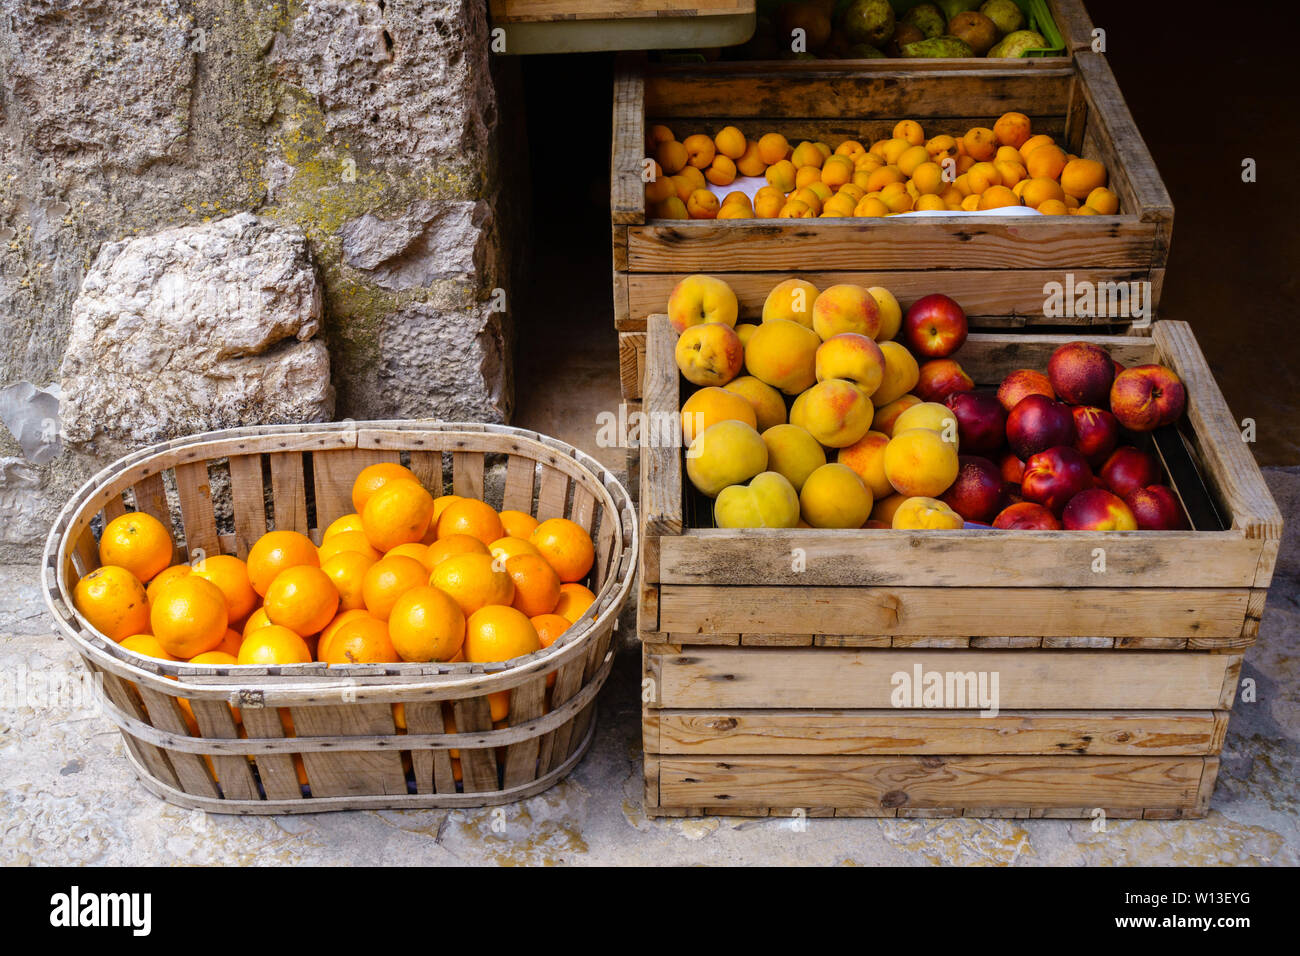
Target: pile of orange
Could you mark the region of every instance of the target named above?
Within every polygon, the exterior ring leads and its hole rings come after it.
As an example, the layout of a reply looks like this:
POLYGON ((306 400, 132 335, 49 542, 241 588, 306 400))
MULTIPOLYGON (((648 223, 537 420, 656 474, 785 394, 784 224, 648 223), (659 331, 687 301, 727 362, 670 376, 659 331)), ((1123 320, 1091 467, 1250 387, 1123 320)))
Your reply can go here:
MULTIPOLYGON (((582 583, 594 566, 593 540, 583 527, 563 517, 540 521, 520 511, 497 511, 483 501, 455 495, 432 496, 409 469, 397 463, 377 463, 360 471, 351 492, 355 510, 325 528, 319 546, 301 532, 282 530, 267 532, 252 545, 245 561, 233 555, 215 555, 187 564, 173 564, 175 547, 168 529, 154 516, 136 511, 109 521, 100 539, 100 567, 78 581, 74 604, 92 626, 121 645, 149 657, 221 665, 280 665, 318 661, 333 665, 352 663, 506 661, 551 645, 596 599, 582 583)), ((494 720, 504 717, 505 693, 492 702, 494 720)))
POLYGON ((1033 135, 1030 118, 1019 112, 1003 113, 992 127, 972 127, 959 137, 943 134, 928 137, 916 120, 902 120, 893 127, 892 135, 865 146, 857 140, 842 141, 834 149, 826 143, 804 141, 793 147, 780 133, 767 133, 754 142, 732 125, 712 136, 695 134, 678 143, 671 128, 653 125, 646 143, 653 178, 644 185, 648 210, 653 217, 675 219, 808 218, 883 217, 917 210, 976 211, 1023 204, 1045 214, 1114 215, 1120 206, 1103 163, 1071 154, 1046 134, 1033 135), (742 190, 732 191, 720 202, 708 186, 729 187, 738 176, 765 177, 768 183, 751 198, 742 190))

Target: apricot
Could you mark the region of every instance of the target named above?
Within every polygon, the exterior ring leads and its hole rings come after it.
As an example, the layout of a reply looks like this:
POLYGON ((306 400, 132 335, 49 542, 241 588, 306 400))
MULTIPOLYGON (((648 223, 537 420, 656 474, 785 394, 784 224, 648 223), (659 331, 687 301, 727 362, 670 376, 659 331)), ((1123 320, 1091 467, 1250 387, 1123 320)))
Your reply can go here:
POLYGON ((921 124, 914 120, 906 119, 897 122, 892 131, 893 138, 903 140, 914 146, 918 146, 926 142, 921 124))
POLYGON ((852 160, 842 155, 834 155, 826 160, 821 170, 820 181, 834 189, 851 182, 855 171, 852 160))
POLYGON ((905 176, 911 177, 917 168, 932 161, 930 155, 922 145, 915 145, 906 150, 898 159, 896 165, 905 176))
POLYGON ((796 490, 786 478, 774 471, 764 471, 757 475, 746 485, 737 484, 723 488, 715 500, 714 509, 715 525, 720 528, 791 528, 797 526, 800 516, 799 498, 796 490))
POLYGON ((731 204, 724 204, 719 210, 715 219, 723 220, 730 219, 748 219, 755 218, 754 211, 747 205, 736 203, 731 204))
POLYGON ((778 473, 785 477, 797 492, 801 490, 807 478, 812 472, 826 463, 825 453, 820 443, 805 428, 792 424, 779 424, 763 432, 761 436, 768 450, 768 469, 778 473))
POLYGON ((659 203, 654 209, 653 214, 655 218, 666 219, 677 219, 684 220, 689 218, 685 203, 675 195, 659 203))
POLYGON ((668 178, 673 188, 674 195, 684 203, 688 201, 691 194, 699 187, 689 178, 679 173, 668 178))
POLYGON ((794 321, 776 319, 763 322, 753 334, 745 348, 745 364, 751 375, 788 395, 798 395, 816 382, 815 369, 815 355, 821 341, 816 332, 794 321))
POLYGON ((792 278, 783 281, 775 286, 769 293, 764 303, 761 319, 765 322, 777 319, 784 319, 796 322, 811 329, 813 325, 812 315, 813 305, 820 293, 816 286, 806 280, 792 278))
POLYGON ((736 179, 737 169, 733 160, 724 155, 716 155, 705 173, 706 179, 715 186, 728 186, 736 179))
POLYGON ((703 172, 699 169, 693 166, 688 165, 681 170, 678 175, 686 179, 697 189, 706 189, 708 184, 703 172))
POLYGON ((682 143, 688 157, 688 164, 702 170, 707 168, 712 162, 716 154, 716 150, 713 140, 705 134, 696 134, 686 138, 682 143))
POLYGON ((889 208, 874 195, 870 195, 863 198, 854 209, 854 217, 884 217, 890 213, 889 208))
POLYGON ((878 343, 885 360, 885 367, 881 382, 871 399, 877 406, 887 404, 912 391, 919 381, 919 366, 916 360, 904 346, 895 342, 887 341, 878 343))
POLYGON ((692 219, 715 219, 720 208, 718 198, 710 191, 706 189, 697 189, 691 193, 686 202, 687 211, 692 219))
POLYGON ((797 189, 821 182, 821 177, 822 171, 817 167, 808 165, 801 167, 796 170, 795 183, 797 189))
POLYGON ((1044 202, 1051 200, 1061 201, 1064 197, 1064 192, 1059 184, 1055 180, 1043 178, 1032 178, 1025 181, 1024 189, 1019 193, 1024 205, 1037 209, 1044 202))
POLYGON ((671 176, 677 173, 687 164, 689 157, 684 145, 674 140, 660 142, 656 148, 654 157, 665 173, 671 176))
POLYGON ((686 468, 688 478, 699 491, 709 497, 714 498, 727 486, 747 482, 767 468, 767 447, 755 429, 740 421, 726 420, 708 427, 692 441, 686 452, 686 468))
POLYGON ((795 190, 789 201, 795 201, 804 203, 812 211, 814 215, 820 215, 824 200, 822 196, 816 191, 807 186, 795 190))
POLYGON ((1100 215, 1112 215, 1118 213, 1119 203, 1117 195, 1111 190, 1103 186, 1099 186, 1091 191, 1086 198, 1086 205, 1096 210, 1100 215))
POLYGON ((805 429, 819 442, 827 447, 838 448, 853 444, 869 430, 874 413, 874 407, 869 399, 860 388, 851 382, 840 379, 831 379, 818 383, 800 394, 791 406, 790 423, 805 429))
POLYGON ((1025 114, 1017 112, 1006 112, 994 123, 993 131, 998 143, 1018 149, 1030 138, 1031 130, 1031 122, 1025 114))
POLYGON ((895 165, 886 165, 876 169, 868 176, 864 187, 870 193, 879 191, 891 183, 902 183, 907 179, 904 173, 895 165))
POLYGON ((734 126, 725 126, 714 138, 714 144, 716 152, 734 161, 739 159, 744 155, 747 148, 747 142, 743 133, 734 126))
POLYGON ((783 196, 796 189, 796 169, 790 160, 782 160, 769 166, 765 172, 765 177, 770 185, 781 191, 783 196))
POLYGON ((712 425, 725 420, 736 420, 744 422, 757 430, 757 416, 754 408, 745 397, 716 386, 709 386, 696 391, 682 404, 681 417, 683 440, 688 445, 699 434, 712 425))
POLYGON ((900 503, 894 512, 891 525, 894 529, 915 530, 950 530, 961 529, 964 525, 964 520, 947 503, 930 496, 912 496, 900 503))
POLYGON ((998 143, 997 138, 993 130, 982 127, 972 127, 964 136, 962 140, 966 154, 977 161, 985 161, 990 160, 995 156, 998 143))
POLYGON ((860 528, 870 516, 874 502, 872 494, 857 474, 844 464, 827 463, 808 476, 800 493, 800 508, 802 519, 814 528, 860 528))
POLYGON ((1064 193, 1084 201, 1095 189, 1107 186, 1108 178, 1105 166, 1096 160, 1075 158, 1067 161, 1060 174, 1060 182, 1064 193))
POLYGON ((814 218, 817 214, 807 203, 800 200, 789 200, 782 207, 778 214, 778 218, 788 219, 801 218, 814 218))
POLYGON ((923 195, 938 195, 942 193, 947 185, 943 177, 943 170, 936 162, 926 161, 915 168, 912 173, 912 180, 915 184, 918 191, 923 195))
POLYGON ((767 165, 760 157, 758 144, 751 141, 747 145, 745 152, 735 161, 737 169, 741 175, 748 177, 757 177, 763 175, 767 165))
POLYGON ((1054 139, 1048 135, 1042 134, 1032 136, 1019 146, 1019 150, 1022 162, 1026 165, 1028 157, 1034 150, 1043 145, 1054 145, 1054 139))
POLYGON ((722 388, 743 398, 751 405, 757 420, 756 428, 760 433, 787 421, 787 413, 785 403, 779 391, 751 375, 737 377, 722 388))
POLYGON ((1060 177, 1068 161, 1065 152, 1055 145, 1047 144, 1038 147, 1028 154, 1025 161, 1026 170, 1031 178, 1044 178, 1056 180, 1060 177))
POLYGON ((925 428, 899 429, 896 423, 894 434, 885 450, 884 465, 886 474, 892 486, 899 492, 909 496, 937 497, 945 492, 957 477, 959 464, 956 444, 945 441, 938 432, 925 428))
POLYGON ((1069 212, 1064 202, 1054 199, 1050 199, 1042 202, 1037 206, 1037 210, 1044 215, 1067 215, 1069 212))
POLYGON ((837 462, 851 468, 865 484, 876 500, 893 494, 894 490, 887 477, 884 468, 884 451, 891 439, 887 434, 874 430, 869 430, 857 442, 839 449, 836 458, 837 462))
POLYGON ((788 141, 783 135, 776 133, 768 133, 759 138, 758 145, 759 157, 769 166, 776 164, 788 158, 791 151, 788 141))
POLYGON ((776 218, 780 210, 786 202, 785 194, 775 187, 770 185, 762 187, 755 193, 753 205, 756 216, 760 218, 776 218))
POLYGON ((806 166, 812 166, 820 169, 823 165, 826 158, 814 143, 803 141, 796 147, 792 155, 791 160, 796 169, 806 166))
POLYGON ((978 209, 983 210, 1020 205, 1019 201, 1011 189, 1003 185, 989 187, 990 188, 981 194, 978 205, 978 209))

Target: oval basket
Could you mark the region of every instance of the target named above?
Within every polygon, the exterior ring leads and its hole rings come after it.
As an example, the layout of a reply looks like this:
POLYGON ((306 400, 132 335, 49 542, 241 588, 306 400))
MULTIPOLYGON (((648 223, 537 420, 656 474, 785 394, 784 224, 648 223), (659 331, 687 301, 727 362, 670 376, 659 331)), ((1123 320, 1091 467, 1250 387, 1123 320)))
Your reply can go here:
POLYGON ((71 641, 91 671, 104 712, 121 728, 132 764, 148 788, 169 802, 214 813, 283 813, 365 808, 477 807, 519 800, 550 787, 579 761, 595 732, 595 698, 613 663, 612 633, 630 592, 637 556, 637 525, 629 496, 617 479, 590 456, 556 439, 506 426, 428 422, 348 422, 305 426, 267 426, 225 430, 160 444, 122 458, 87 482, 67 504, 49 534, 43 561, 43 591, 59 631, 71 641), (597 595, 594 605, 549 648, 511 661, 487 664, 296 665, 275 667, 214 667, 150 659, 131 653, 95 630, 73 608, 72 591, 80 577, 98 566, 96 535, 106 521, 130 509, 151 513, 173 528, 178 562, 219 552, 245 557, 251 544, 268 529, 296 529, 316 539, 329 522, 353 510, 349 493, 358 470, 380 460, 406 463, 435 496, 445 490, 545 518, 567 516, 591 532, 597 556, 588 584, 597 595), (509 694, 509 713, 493 726, 489 694, 509 694))

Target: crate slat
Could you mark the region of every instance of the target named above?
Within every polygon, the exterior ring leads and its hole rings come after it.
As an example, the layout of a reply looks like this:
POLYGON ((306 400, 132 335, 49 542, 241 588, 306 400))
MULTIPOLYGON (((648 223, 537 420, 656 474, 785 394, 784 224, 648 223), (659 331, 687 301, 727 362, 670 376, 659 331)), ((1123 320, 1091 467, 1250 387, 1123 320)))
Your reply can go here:
MULTIPOLYGON (((302 757, 313 796, 350 796, 372 794, 406 795, 408 789, 397 750, 334 752, 303 752, 302 757)), ((391 707, 380 704, 362 704, 353 702, 345 705, 301 707, 291 708, 295 730, 300 736, 335 736, 339 737, 396 734, 391 707)))

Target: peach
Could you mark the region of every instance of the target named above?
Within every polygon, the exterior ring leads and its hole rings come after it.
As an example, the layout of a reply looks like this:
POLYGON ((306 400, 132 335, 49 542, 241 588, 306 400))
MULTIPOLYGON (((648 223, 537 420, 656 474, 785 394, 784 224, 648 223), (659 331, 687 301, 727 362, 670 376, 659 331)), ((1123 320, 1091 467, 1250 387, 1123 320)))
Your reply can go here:
POLYGON ((716 148, 712 139, 705 134, 696 134, 686 138, 682 143, 687 155, 688 164, 702 170, 708 167, 712 162, 716 153, 716 148))
POLYGON ((831 379, 843 379, 855 383, 869 399, 882 383, 884 372, 884 357, 878 345, 869 337, 855 333, 841 333, 827 339, 816 351, 816 375, 819 382, 831 379))
POLYGON ((870 517, 874 503, 872 494, 857 474, 847 466, 837 463, 827 463, 809 474, 800 493, 800 507, 802 519, 814 528, 860 528, 870 517))
POLYGON ((874 412, 873 405, 860 388, 851 382, 839 379, 832 379, 816 384, 799 395, 790 409, 790 423, 805 429, 821 444, 834 448, 844 447, 857 441, 869 430, 874 412))
POLYGON ((753 406, 742 396, 716 386, 709 386, 696 391, 682 404, 681 415, 683 439, 687 445, 708 427, 720 421, 735 419, 746 423, 757 429, 757 417, 753 406))
POLYGON ((1115 377, 1109 396, 1110 409, 1122 426, 1130 431, 1144 432, 1175 423, 1182 415, 1186 405, 1186 390, 1181 378, 1173 371, 1156 363, 1129 367, 1115 377))
POLYGON ((960 447, 968 453, 986 454, 997 451, 1005 442, 1006 413, 992 392, 954 392, 944 402, 957 418, 960 447))
POLYGON ((901 505, 908 500, 908 496, 898 493, 894 493, 875 502, 870 518, 872 521, 879 522, 886 527, 892 527, 893 517, 901 505))
POLYGON ((1176 494, 1168 486, 1156 484, 1131 491, 1124 499, 1133 513, 1139 529, 1144 530, 1177 530, 1186 529, 1188 525, 1176 494))
POLYGON ((898 433, 916 428, 924 428, 935 432, 953 445, 955 449, 959 447, 959 421, 953 411, 944 404, 932 402, 922 402, 904 410, 893 423, 893 432, 898 433))
POLYGON ((694 384, 704 386, 720 386, 729 382, 739 374, 744 364, 745 350, 732 326, 721 323, 707 323, 689 327, 678 339, 675 350, 675 359, 680 371, 686 379, 694 384))
POLYGON ((974 389, 974 382, 957 361, 950 359, 933 359, 920 366, 917 386, 913 391, 926 402, 944 402, 952 393, 969 392, 974 389))
POLYGON ((893 494, 894 490, 885 473, 884 466, 884 451, 890 441, 889 436, 879 431, 870 430, 854 444, 838 449, 836 460, 852 469, 862 480, 876 500, 893 494))
POLYGON ((964 519, 946 503, 931 496, 912 496, 903 501, 894 512, 891 526, 895 529, 904 530, 958 530, 964 526, 964 519))
POLYGON ((1113 363, 1108 352, 1099 346, 1088 342, 1076 341, 1061 346, 1054 350, 1048 361, 1047 373, 1050 382, 1060 400, 1072 405, 1106 407, 1115 374, 1113 363))
POLYGON ((896 298, 885 287, 875 286, 867 289, 868 293, 876 300, 879 319, 879 327, 875 338, 877 342, 892 340, 898 333, 901 326, 902 316, 901 307, 896 298))
POLYGON ((815 355, 821 341, 814 331, 793 321, 777 319, 762 323, 750 338, 744 353, 745 365, 753 376, 788 395, 798 395, 816 382, 815 367, 815 355))
POLYGON ((820 443, 804 428, 791 424, 779 424, 763 432, 761 436, 768 450, 768 468, 786 478, 797 492, 801 490, 807 478, 812 472, 826 463, 825 453, 820 443))
POLYGON ((1005 411, 1010 412, 1022 399, 1031 394, 1037 394, 1053 400, 1057 397, 1048 377, 1037 371, 1028 369, 1021 369, 1012 372, 1006 376, 997 391, 997 396, 1005 411))
POLYGON ((764 471, 756 476, 746 485, 736 484, 723 488, 715 500, 714 509, 715 525, 720 528, 791 528, 797 526, 800 516, 800 504, 796 489, 781 475, 773 471, 764 471))
POLYGON ((1123 531, 1138 531, 1138 523, 1132 511, 1123 499, 1104 489, 1092 488, 1082 491, 1069 500, 1062 511, 1062 523, 1065 530, 1123 531))
POLYGON ((707 189, 701 188, 692 192, 686 202, 687 211, 692 219, 716 219, 720 208, 720 203, 716 196, 707 189))
POLYGON ((751 375, 736 378, 724 386, 724 390, 735 393, 745 399, 751 406, 757 418, 757 430, 762 432, 778 424, 784 424, 787 420, 787 412, 784 400, 779 391, 751 375))
POLYGON ((776 319, 790 320, 811 329, 813 325, 813 305, 820 293, 816 286, 806 280, 792 278, 783 281, 772 288, 765 300, 761 316, 764 322, 776 319))
POLYGON ((874 340, 880 329, 879 309, 874 298, 864 287, 848 284, 837 284, 822 291, 813 304, 813 328, 823 341, 841 332, 852 332, 864 335, 874 340))
POLYGON ((697 274, 686 277, 675 285, 668 301, 666 310, 672 326, 679 334, 691 326, 708 323, 720 323, 735 327, 738 311, 738 303, 735 293, 726 282, 711 276, 697 274))
POLYGON ((713 138, 716 152, 732 160, 738 160, 744 155, 747 148, 747 142, 743 133, 734 126, 726 126, 713 138))
POLYGON ((709 497, 714 498, 727 486, 747 482, 767 468, 767 447, 755 429, 740 421, 726 420, 711 426, 695 437, 686 452, 686 469, 688 478, 699 491, 709 497))
POLYGON ((942 500, 966 520, 986 524, 1000 511, 1004 496, 1004 483, 998 466, 988 459, 981 456, 959 455, 959 473, 953 484, 942 496, 942 500))
POLYGON ((956 443, 945 441, 939 432, 924 428, 900 430, 896 427, 895 433, 885 451, 885 471, 890 482, 897 492, 910 496, 937 497, 945 492, 957 477, 959 463, 956 443))
POLYGON ((757 328, 757 324, 747 323, 743 323, 735 325, 735 329, 742 343, 742 346, 747 344, 750 337, 757 328))
POLYGON ((993 521, 993 527, 1002 530, 1061 530, 1061 524, 1049 509, 1037 503, 1021 501, 1011 504, 1000 512, 993 521))
POLYGON ((888 436, 892 435, 897 418, 906 410, 921 403, 921 399, 913 394, 908 393, 884 405, 877 406, 873 421, 873 427, 888 436))
POLYGON ((896 342, 888 341, 878 343, 885 360, 885 368, 881 383, 872 397, 873 404, 880 406, 890 403, 913 390, 919 381, 919 367, 916 360, 904 346, 896 342))

